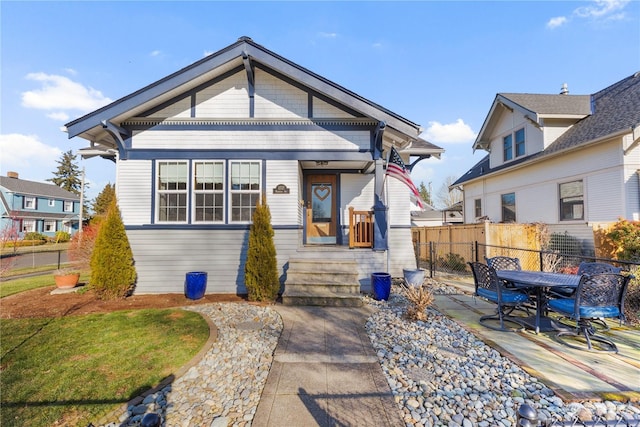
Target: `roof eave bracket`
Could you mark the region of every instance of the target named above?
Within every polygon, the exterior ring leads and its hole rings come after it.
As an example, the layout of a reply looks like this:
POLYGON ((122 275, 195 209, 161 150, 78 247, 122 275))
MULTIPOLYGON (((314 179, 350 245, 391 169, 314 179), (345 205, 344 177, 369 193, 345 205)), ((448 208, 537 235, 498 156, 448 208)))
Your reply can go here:
POLYGON ((126 160, 126 156, 125 143, 124 138, 131 138, 131 132, 106 120, 101 120, 102 127, 113 137, 114 141, 118 148, 119 156, 120 159, 126 160))
POLYGON ((414 162, 410 163, 407 167, 409 171, 410 173, 416 164, 425 159, 427 159, 431 157, 431 155, 420 155, 414 162))
POLYGON ((245 49, 242 53, 242 58, 245 70, 247 74, 248 88, 248 92, 250 104, 250 117, 254 117, 254 113, 255 105, 254 101, 255 89, 255 75, 253 66, 249 55, 245 49))

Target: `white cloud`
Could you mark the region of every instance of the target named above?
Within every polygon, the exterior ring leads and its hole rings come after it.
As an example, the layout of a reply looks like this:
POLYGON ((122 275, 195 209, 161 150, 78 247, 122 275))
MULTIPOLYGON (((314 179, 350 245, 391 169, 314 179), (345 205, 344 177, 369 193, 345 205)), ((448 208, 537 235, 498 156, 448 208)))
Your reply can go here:
POLYGON ((563 16, 558 16, 560 17, 555 17, 550 19, 546 24, 547 28, 551 28, 551 29, 559 27, 567 23, 568 22, 567 18, 563 16))
POLYGON ((157 57, 161 55, 163 53, 159 50, 155 50, 150 53, 151 58, 152 57, 157 57))
MULTIPOLYGON (((0 134, 0 162, 4 171, 13 170, 20 172, 20 169, 29 168, 32 170, 46 168, 53 168, 57 159, 59 158, 63 151, 58 148, 47 145, 40 141, 36 135, 14 134, 0 134)), ((26 175, 24 179, 29 179, 26 175)))
MULTIPOLYGON (((624 8, 629 4, 630 0, 593 0, 588 5, 579 7, 573 10, 571 17, 575 17, 581 19, 589 19, 593 21, 608 21, 621 20, 626 18, 624 8)), ((568 23, 570 19, 564 16, 558 16, 550 19, 546 24, 547 28, 553 29, 568 23)))
POLYGON ((330 32, 321 32, 317 34, 320 36, 318 37, 325 38, 337 38, 338 34, 334 32, 328 33, 330 32))
POLYGON ((429 122, 429 126, 422 137, 430 142, 435 144, 450 143, 470 143, 474 141, 477 135, 462 119, 458 119, 455 123, 443 124, 435 121, 429 122))
POLYGON ((67 113, 63 112, 55 112, 47 114, 47 118, 48 117, 54 120, 61 121, 66 121, 68 120, 70 116, 67 113))
POLYGON ((22 105, 27 108, 30 108, 54 111, 53 115, 59 117, 64 113, 60 110, 78 110, 83 112, 87 112, 99 108, 113 101, 106 97, 99 91, 76 82, 64 76, 41 73, 31 73, 26 76, 26 79, 41 83, 41 88, 22 93, 22 105))
POLYGON ((630 0, 594 0, 592 4, 580 7, 574 10, 574 14, 582 18, 600 18, 618 17, 620 13, 615 13, 625 8, 629 1, 630 0))

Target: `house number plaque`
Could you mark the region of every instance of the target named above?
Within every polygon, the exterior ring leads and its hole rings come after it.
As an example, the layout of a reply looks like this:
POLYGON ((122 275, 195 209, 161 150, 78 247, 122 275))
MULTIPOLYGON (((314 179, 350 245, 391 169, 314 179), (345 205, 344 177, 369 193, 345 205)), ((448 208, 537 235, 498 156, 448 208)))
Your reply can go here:
POLYGON ((273 190, 273 194, 290 194, 290 189, 284 184, 279 184, 274 187, 273 190))

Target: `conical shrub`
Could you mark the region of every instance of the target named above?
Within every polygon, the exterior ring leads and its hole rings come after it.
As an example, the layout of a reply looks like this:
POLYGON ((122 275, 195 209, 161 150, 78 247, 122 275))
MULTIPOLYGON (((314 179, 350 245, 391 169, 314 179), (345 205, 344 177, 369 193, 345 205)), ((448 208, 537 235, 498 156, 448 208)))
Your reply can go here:
POLYGON ((273 238, 274 234, 271 222, 271 214, 264 195, 262 201, 257 204, 252 218, 253 222, 250 229, 247 255, 247 259, 245 265, 245 283, 248 293, 249 300, 254 301, 275 301, 280 287, 277 265, 276 252, 275 246, 273 238))
POLYGON ((132 293, 136 279, 136 273, 132 251, 130 247, 120 212, 115 199, 110 204, 107 215, 99 229, 91 259, 91 274, 90 285, 100 299, 111 299, 124 298, 132 293))

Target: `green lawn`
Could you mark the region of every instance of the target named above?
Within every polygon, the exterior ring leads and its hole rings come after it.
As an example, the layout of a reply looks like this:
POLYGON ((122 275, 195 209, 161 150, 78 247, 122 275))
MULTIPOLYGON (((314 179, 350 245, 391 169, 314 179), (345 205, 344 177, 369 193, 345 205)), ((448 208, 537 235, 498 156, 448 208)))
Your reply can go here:
POLYGON ((197 313, 175 309, 122 311, 112 313, 49 319, 1 319, 0 324, 0 388, 1 392, 0 423, 3 427, 18 426, 87 425, 174 373, 197 353, 208 339, 209 329, 205 320, 197 313))
MULTIPOLYGON (((41 275, 16 279, 12 279, 4 282, 0 282, 0 298, 28 290, 49 286, 54 286, 55 282, 52 273, 46 273, 41 275)), ((86 283, 89 279, 89 274, 87 273, 81 275, 80 280, 81 283, 86 283)))

